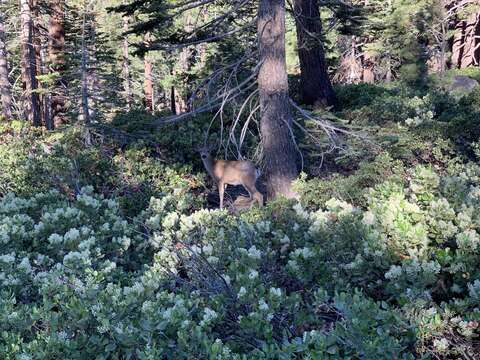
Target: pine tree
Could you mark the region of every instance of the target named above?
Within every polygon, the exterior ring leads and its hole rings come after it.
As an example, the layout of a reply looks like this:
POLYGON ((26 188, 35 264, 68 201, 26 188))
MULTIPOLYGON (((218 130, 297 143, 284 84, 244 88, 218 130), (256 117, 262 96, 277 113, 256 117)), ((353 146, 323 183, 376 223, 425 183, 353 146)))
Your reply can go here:
POLYGON ((289 101, 285 54, 285 0, 261 0, 259 6, 257 30, 260 56, 259 61, 261 65, 258 76, 258 82, 260 101, 261 122, 260 122, 262 145, 264 153, 267 183, 268 198, 274 198, 280 195, 293 198, 295 195, 291 188, 291 182, 298 176, 297 159, 297 153, 293 136, 292 124, 293 120, 289 101))
POLYGON ((0 94, 2 109, 1 114, 4 118, 8 120, 12 118, 12 101, 11 86, 8 74, 8 56, 6 42, 5 22, 5 18, 3 10, 4 1, 2 0, 0 3, 0 94))
POLYGON ((301 77, 301 90, 303 103, 311 105, 318 103, 331 106, 336 104, 336 98, 328 75, 322 40, 322 28, 318 0, 295 0, 294 5, 294 11, 297 33, 298 44, 297 44, 300 63, 301 77))
POLYGON ((52 88, 51 99, 51 115, 54 127, 57 127, 66 122, 66 89, 67 85, 65 79, 66 64, 65 55, 65 20, 64 18, 65 0, 51 0, 49 4, 50 5, 49 34, 49 64, 51 75, 55 77, 55 81, 52 88))
POLYGON ((480 63, 480 0, 472 0, 470 1, 466 1, 464 6, 460 7, 461 6, 456 7, 457 21, 455 25, 455 29, 453 45, 452 62, 453 67, 464 68, 474 65, 478 66, 480 63))
POLYGON ((37 73, 36 56, 34 46, 34 24, 32 16, 32 0, 20 0, 21 37, 22 51, 22 62, 21 66, 22 70, 23 93, 23 100, 25 116, 28 121, 35 126, 40 126, 41 124, 39 97, 37 91, 38 90, 37 73))
POLYGON ((128 110, 131 110, 133 105, 133 100, 132 83, 130 65, 130 56, 128 35, 126 33, 129 29, 129 20, 126 15, 123 19, 123 30, 124 32, 122 44, 122 56, 123 56, 122 60, 124 95, 128 110))
MULTIPOLYGON (((154 108, 153 107, 153 98, 154 94, 153 85, 153 63, 147 52, 144 56, 144 105, 145 109, 149 112, 153 112, 154 108)), ((146 33, 144 39, 144 41, 147 46, 150 41, 150 33, 146 33)))

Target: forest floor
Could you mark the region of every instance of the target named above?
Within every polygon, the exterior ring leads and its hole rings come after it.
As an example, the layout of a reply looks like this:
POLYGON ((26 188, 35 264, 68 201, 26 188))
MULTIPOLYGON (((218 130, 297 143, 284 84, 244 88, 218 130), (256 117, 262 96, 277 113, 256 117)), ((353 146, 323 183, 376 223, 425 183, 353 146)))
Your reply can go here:
MULTIPOLYGON (((368 137, 342 137, 337 151, 321 158, 321 150, 299 133, 300 145, 304 152, 304 171, 293 186, 300 196, 300 201, 280 199, 233 214, 219 210, 217 192, 194 149, 204 132, 205 118, 148 131, 154 117, 139 110, 119 115, 106 127, 69 126, 51 133, 31 128, 20 122, 0 125, 0 357, 6 359, 28 358, 121 359, 480 359, 480 126, 480 88, 464 93, 451 93, 447 84, 457 73, 449 73, 446 79, 430 78, 428 88, 420 89, 402 84, 340 86, 336 89, 341 106, 334 114, 312 109, 316 114, 368 137), (105 129, 115 129, 132 141, 120 140, 105 129)), ((315 124, 306 121, 301 124, 313 134, 319 134, 315 124)), ((228 190, 231 200, 244 192, 234 186, 228 190)), ((480 81, 480 72, 471 70, 465 74, 480 81)), ((257 141, 253 138, 246 149, 252 153, 257 141)))

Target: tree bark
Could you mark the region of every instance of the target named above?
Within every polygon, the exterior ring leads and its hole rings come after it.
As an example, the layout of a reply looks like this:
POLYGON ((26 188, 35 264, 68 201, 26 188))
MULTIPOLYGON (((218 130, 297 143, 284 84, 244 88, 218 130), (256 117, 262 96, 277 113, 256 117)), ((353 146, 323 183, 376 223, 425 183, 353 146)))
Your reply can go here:
POLYGON ((65 106, 66 98, 66 82, 64 76, 66 70, 65 51, 65 31, 64 22, 65 24, 64 14, 65 0, 50 0, 50 7, 49 32, 49 59, 51 74, 55 76, 55 81, 52 92, 51 99, 51 112, 52 124, 48 124, 47 127, 58 127, 66 122, 66 110, 65 106))
POLYGON ((149 57, 145 55, 144 62, 144 103, 145 109, 149 112, 153 112, 153 87, 152 74, 153 66, 151 61, 149 57))
POLYGON ((101 87, 101 81, 98 69, 97 37, 95 17, 91 11, 93 7, 93 2, 90 1, 88 8, 87 35, 87 45, 86 47, 88 63, 87 70, 87 86, 89 90, 89 113, 90 121, 94 120, 97 116, 97 113, 100 106, 105 100, 101 87))
POLYGON ((267 183, 267 194, 270 199, 282 195, 289 198, 297 196, 291 189, 291 182, 298 176, 297 159, 297 152, 293 135, 291 106, 289 102, 285 47, 285 0, 261 0, 259 4, 258 19, 258 36, 260 60, 261 65, 258 76, 258 82, 261 118, 260 127, 267 183))
MULTIPOLYGON (((124 79, 123 79, 125 98, 128 110, 131 110, 133 103, 133 96, 131 82, 130 66, 129 53, 129 48, 128 37, 125 35, 123 39, 123 75, 124 79)), ((123 32, 127 32, 129 28, 129 21, 127 17, 123 17, 123 32)))
POLYGON ((39 101, 38 94, 36 93, 38 86, 36 75, 37 68, 36 65, 36 56, 34 46, 34 29, 32 15, 32 2, 28 0, 20 0, 21 36, 22 58, 22 62, 21 66, 22 70, 23 96, 23 103, 26 119, 35 126, 40 126, 41 124, 39 101))
POLYGON ((302 100, 305 104, 312 105, 316 103, 331 106, 336 104, 336 97, 328 75, 323 45, 321 40, 322 32, 322 28, 318 0, 295 0, 294 9, 297 34, 298 53, 301 73, 300 80, 302 100))
MULTIPOLYGON (((173 114, 177 114, 176 103, 176 92, 175 87, 173 84, 170 88, 170 109, 172 113, 173 114)), ((174 74, 174 67, 170 68, 170 74, 173 78, 174 74)))
MULTIPOLYGON (((149 112, 153 112, 153 81, 152 77, 153 67, 152 62, 148 55, 149 54, 145 54, 144 59, 144 105, 145 109, 149 112)), ((150 35, 147 33, 144 37, 144 43, 148 44, 150 40, 150 35)))
POLYGON ((392 80, 393 76, 392 71, 392 67, 391 62, 392 64, 391 57, 389 56, 387 56, 387 61, 386 65, 387 69, 386 68, 385 82, 390 83, 392 80))
MULTIPOLYGON (((0 13, 0 96, 1 100, 2 110, 0 114, 7 120, 12 119, 12 104, 11 85, 9 80, 8 71, 8 57, 7 53, 6 42, 5 21, 3 13, 0 13)), ((4 3, 0 0, 0 4, 4 3)))
POLYGON ((89 94, 88 87, 88 62, 87 35, 87 5, 85 0, 84 2, 84 10, 82 26, 82 45, 81 54, 82 52, 81 63, 82 85, 81 84, 82 102, 82 110, 83 120, 85 124, 90 124, 89 94))
POLYGON ((170 91, 170 109, 172 113, 173 114, 177 114, 175 98, 175 92, 176 94, 175 87, 173 86, 171 86, 170 91))
MULTIPOLYGON (((469 15, 467 19, 458 19, 455 26, 453 43, 452 48, 452 55, 451 59, 452 67, 457 68, 465 68, 469 66, 476 65, 478 66, 480 61, 480 12, 477 11, 469 15)), ((478 6, 480 6, 480 1, 477 1, 478 6)))
MULTIPOLYGON (((178 78, 180 79, 178 87, 175 92, 176 113, 178 114, 188 112, 188 107, 187 103, 188 101, 188 84, 186 84, 184 78, 190 67, 190 64, 193 53, 193 48, 189 47, 185 47, 180 51, 178 64, 178 68, 180 75, 178 78)), ((187 15, 184 29, 186 33, 193 31, 194 29, 193 23, 194 21, 191 15, 187 15)))
POLYGON ((452 48, 452 67, 456 68, 460 67, 463 55, 464 49, 465 27, 465 21, 458 21, 455 26, 454 36, 452 48))
POLYGON ((464 49, 460 64, 459 65, 460 68, 465 68, 471 66, 475 66, 479 64, 480 42, 480 12, 470 14, 466 22, 465 29, 464 44, 463 42, 464 49))
POLYGON ((374 83, 375 81, 375 77, 374 66, 375 68, 374 60, 366 52, 365 54, 364 52, 362 61, 363 69, 362 79, 364 83, 374 83))
MULTIPOLYGON (((36 76, 40 76, 44 75, 44 68, 42 58, 42 51, 44 43, 42 41, 42 36, 40 30, 41 25, 40 22, 41 20, 39 8, 39 0, 32 0, 31 4, 32 4, 33 33, 34 43, 33 43, 35 54, 36 72, 36 76)), ((40 120, 41 124, 46 126, 47 122, 47 114, 45 108, 46 93, 44 90, 43 84, 37 80, 38 95, 39 107, 39 112, 40 120)))

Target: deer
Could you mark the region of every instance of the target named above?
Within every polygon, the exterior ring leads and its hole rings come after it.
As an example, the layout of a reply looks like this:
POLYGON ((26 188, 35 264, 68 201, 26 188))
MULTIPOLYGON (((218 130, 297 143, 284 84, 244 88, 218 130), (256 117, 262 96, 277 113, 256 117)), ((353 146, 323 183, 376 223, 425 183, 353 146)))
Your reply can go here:
POLYGON ((221 160, 214 159, 210 153, 211 152, 211 148, 204 146, 197 149, 200 154, 204 166, 208 173, 214 180, 217 184, 220 200, 220 209, 223 209, 224 192, 228 184, 229 185, 241 185, 248 191, 252 206, 256 202, 261 206, 263 206, 263 196, 257 189, 255 184, 260 175, 260 172, 251 161, 245 160, 221 160))

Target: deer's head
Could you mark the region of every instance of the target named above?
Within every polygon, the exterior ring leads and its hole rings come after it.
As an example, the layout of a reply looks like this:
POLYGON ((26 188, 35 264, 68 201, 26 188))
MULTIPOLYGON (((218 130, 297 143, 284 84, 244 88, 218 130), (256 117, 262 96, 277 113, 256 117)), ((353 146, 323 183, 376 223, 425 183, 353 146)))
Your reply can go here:
POLYGON ((205 160, 209 158, 210 156, 211 151, 214 149, 214 146, 204 144, 204 145, 196 147, 196 151, 199 152, 200 155, 202 160, 205 160))

